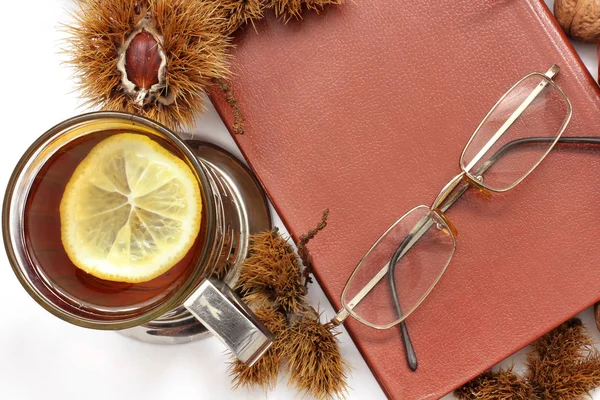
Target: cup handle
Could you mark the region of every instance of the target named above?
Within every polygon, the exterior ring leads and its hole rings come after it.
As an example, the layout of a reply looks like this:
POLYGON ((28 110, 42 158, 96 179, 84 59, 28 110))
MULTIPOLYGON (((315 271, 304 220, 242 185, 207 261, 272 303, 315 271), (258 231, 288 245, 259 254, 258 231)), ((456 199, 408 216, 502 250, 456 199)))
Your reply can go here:
POLYGON ((269 331, 233 291, 228 285, 214 278, 210 278, 203 281, 199 287, 184 303, 184 307, 223 343, 227 346, 238 359, 249 366, 255 363, 267 350, 273 343, 273 336, 269 331))

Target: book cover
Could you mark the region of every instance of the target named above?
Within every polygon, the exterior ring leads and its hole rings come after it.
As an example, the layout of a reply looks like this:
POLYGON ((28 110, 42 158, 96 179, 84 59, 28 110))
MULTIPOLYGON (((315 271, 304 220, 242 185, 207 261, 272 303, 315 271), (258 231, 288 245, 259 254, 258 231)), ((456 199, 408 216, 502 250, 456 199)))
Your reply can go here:
MULTIPOLYGON (((462 0, 403 2, 376 0, 352 2, 285 24, 272 17, 241 33, 236 44, 232 87, 246 118, 244 135, 233 135, 294 238, 312 227, 326 208, 331 210, 329 225, 311 244, 317 279, 336 308, 340 309, 340 297, 346 280, 369 247, 395 220, 418 204, 430 204, 444 184, 460 171, 459 160, 462 149, 486 113, 513 83, 531 71, 545 72, 555 62, 562 69, 556 80, 573 104, 573 118, 564 136, 600 136, 599 90, 541 0, 477 2, 462 0)), ((345 326, 388 396, 395 399, 435 399, 474 377, 600 299, 600 215, 597 211, 600 193, 600 149, 583 146, 559 146, 525 181, 511 191, 488 199, 471 189, 447 213, 459 232, 456 253, 440 283, 407 322, 420 362, 415 373, 407 368, 398 328, 378 332, 349 318, 345 326)), ((214 92, 211 98, 228 126, 233 124, 233 114, 222 93, 214 92)))

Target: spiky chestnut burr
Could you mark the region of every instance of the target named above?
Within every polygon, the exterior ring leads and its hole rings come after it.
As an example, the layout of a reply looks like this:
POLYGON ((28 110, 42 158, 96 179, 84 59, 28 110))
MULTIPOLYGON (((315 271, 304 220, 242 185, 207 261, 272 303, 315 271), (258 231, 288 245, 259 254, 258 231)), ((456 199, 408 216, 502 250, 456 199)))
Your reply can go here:
POLYGON ((506 399, 525 400, 549 399, 576 400, 590 397, 590 391, 600 386, 600 352, 594 346, 593 337, 579 319, 572 319, 559 326, 533 343, 531 350, 527 356, 526 369, 523 374, 515 374, 511 369, 487 372, 468 383, 454 392, 459 399, 470 400, 482 399, 491 400, 502 400, 506 399))
POLYGON ((302 310, 307 288, 303 286, 301 266, 291 245, 280 234, 276 228, 275 230, 252 235, 249 249, 249 255, 244 262, 237 284, 237 288, 242 294, 245 301, 253 306, 262 306, 266 304, 274 304, 287 312, 298 312, 302 310))
POLYGON ((254 309, 255 315, 264 323, 267 328, 275 337, 274 343, 260 359, 254 365, 249 366, 236 359, 232 360, 228 369, 233 381, 234 389, 241 387, 246 387, 259 386, 265 389, 272 389, 276 386, 282 359, 282 354, 283 344, 286 338, 285 333, 287 329, 287 323, 285 315, 278 310, 270 306, 262 306, 254 309))
POLYGON ((255 21, 261 20, 264 16, 264 12, 266 8, 266 0, 210 0, 217 4, 220 15, 222 15, 225 26, 225 33, 232 34, 242 27, 248 24, 254 25, 255 21))
POLYGON ((216 2, 193 0, 75 0, 74 22, 67 26, 67 52, 70 56, 69 62, 75 71, 75 80, 87 105, 96 108, 134 113, 153 119, 175 129, 192 126, 196 114, 204 111, 203 94, 217 80, 227 78, 230 39, 224 31, 223 17, 219 15, 216 2))
POLYGON ((266 7, 274 10, 277 17, 281 18, 286 22, 293 18, 298 19, 302 19, 302 10, 304 8, 318 12, 322 11, 327 5, 338 5, 342 4, 344 0, 266 0, 266 7))
POLYGON ((302 393, 313 397, 319 400, 327 400, 337 398, 344 398, 348 388, 347 380, 348 366, 341 353, 337 337, 338 332, 320 323, 319 316, 314 309, 310 308, 302 315, 297 317, 297 321, 292 323, 285 334, 285 340, 283 344, 283 355, 287 360, 287 365, 289 372, 289 384, 295 387, 302 393))

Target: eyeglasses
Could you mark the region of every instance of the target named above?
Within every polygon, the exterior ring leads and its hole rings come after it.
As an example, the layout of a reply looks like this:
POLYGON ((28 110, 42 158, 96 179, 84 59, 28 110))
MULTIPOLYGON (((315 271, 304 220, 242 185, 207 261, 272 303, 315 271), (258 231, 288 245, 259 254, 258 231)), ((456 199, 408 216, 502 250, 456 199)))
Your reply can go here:
POLYGON ((418 364, 405 321, 426 298, 442 277, 455 251, 457 230, 445 214, 447 210, 470 186, 489 196, 491 192, 505 192, 513 188, 532 172, 553 148, 566 128, 572 116, 572 105, 564 92, 552 81, 559 71, 558 65, 554 65, 544 74, 536 72, 528 74, 512 86, 496 103, 481 122, 467 143, 460 158, 461 171, 444 186, 431 206, 419 205, 405 214, 380 236, 358 264, 348 280, 341 296, 342 310, 330 321, 335 325, 340 324, 350 315, 365 325, 378 329, 387 329, 400 324, 401 331, 409 367, 415 371, 418 364))

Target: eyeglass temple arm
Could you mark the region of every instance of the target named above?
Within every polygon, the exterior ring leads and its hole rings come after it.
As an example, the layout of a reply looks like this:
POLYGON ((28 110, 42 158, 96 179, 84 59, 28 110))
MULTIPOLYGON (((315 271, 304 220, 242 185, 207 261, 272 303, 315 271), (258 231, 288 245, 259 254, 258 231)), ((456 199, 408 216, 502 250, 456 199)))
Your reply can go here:
MULTIPOLYGON (((475 175, 481 175, 491 167, 496 161, 510 150, 518 146, 533 144, 553 142, 557 138, 553 137, 528 137, 514 140, 505 144, 484 163, 475 173, 475 175)), ((586 137, 560 137, 557 142, 557 144, 581 144, 600 145, 600 137, 584 136, 586 137)), ((443 205, 439 207, 442 212, 446 212, 462 195, 470 186, 469 184, 465 183, 443 202, 443 205)))
MULTIPOLYGON (((394 274, 396 265, 404 250, 410 242, 414 235, 408 234, 393 255, 389 263, 389 267, 388 278, 394 304, 394 307, 399 318, 401 318, 403 315, 399 301, 394 274)), ((415 372, 418 367, 418 362, 415 350, 407 328, 406 322, 403 320, 399 326, 407 363, 410 369, 415 372)))
MULTIPOLYGON (((406 236, 404 240, 396 250, 390 261, 385 265, 369 283, 359 291, 347 305, 347 307, 353 308, 360 303, 363 299, 384 277, 387 274, 393 278, 393 271, 389 271, 392 259, 394 260, 394 266, 433 224, 431 218, 424 216, 406 236)), ((406 324, 403 320, 400 324, 400 330, 402 335, 402 339, 409 368, 414 371, 418 368, 418 364, 415 351, 406 326, 406 324)), ((343 307, 331 321, 332 325, 340 325, 350 315, 346 307, 343 307)), ((401 317, 403 314, 399 305, 399 300, 397 295, 392 294, 396 311, 401 317)), ((392 286, 395 288, 395 281, 392 286)))
MULTIPOLYGON (((496 152, 482 167, 486 167, 484 171, 488 169, 494 163, 509 150, 516 146, 530 144, 553 142, 557 137, 531 137, 529 138, 525 138, 517 139, 507 143, 496 152), (485 165, 489 163, 489 166, 485 165)), ((600 137, 585 136, 587 137, 561 137, 557 140, 557 144, 589 144, 600 145, 600 137)))

